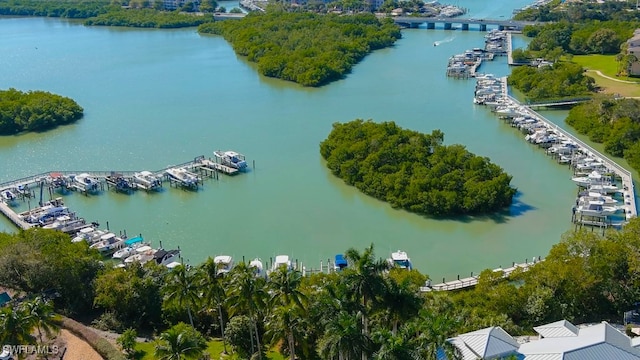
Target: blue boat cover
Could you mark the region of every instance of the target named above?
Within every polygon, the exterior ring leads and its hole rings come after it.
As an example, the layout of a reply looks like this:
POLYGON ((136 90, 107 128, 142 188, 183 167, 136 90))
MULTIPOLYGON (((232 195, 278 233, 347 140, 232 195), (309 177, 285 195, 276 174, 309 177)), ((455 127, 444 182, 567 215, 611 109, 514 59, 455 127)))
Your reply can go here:
POLYGON ((340 267, 344 267, 348 265, 347 261, 342 254, 339 254, 335 255, 335 265, 340 267))
POLYGON ((143 240, 144 239, 140 236, 138 236, 133 238, 132 238, 125 241, 125 245, 128 246, 132 245, 136 243, 142 242, 143 240))

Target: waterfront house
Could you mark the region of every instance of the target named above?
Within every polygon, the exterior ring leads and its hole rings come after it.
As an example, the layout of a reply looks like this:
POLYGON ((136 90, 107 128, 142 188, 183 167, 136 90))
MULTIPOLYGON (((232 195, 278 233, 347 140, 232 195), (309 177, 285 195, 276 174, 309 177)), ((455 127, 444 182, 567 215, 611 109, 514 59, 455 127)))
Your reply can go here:
MULTIPOLYGON (((500 327, 491 327, 459 335, 448 340, 453 345, 460 351, 463 360, 475 360, 479 359, 488 360, 516 359, 521 360, 563 360, 596 359, 640 360, 640 337, 631 339, 621 331, 605 321, 598 324, 576 326, 565 320, 555 322, 535 327, 538 337, 529 337, 519 341, 512 337, 500 327)), ((440 360, 447 359, 441 355, 440 360)))
POLYGON ((628 74, 631 76, 636 76, 640 75, 640 29, 636 29, 633 36, 626 42, 627 46, 627 55, 633 55, 636 57, 636 61, 632 62, 627 70, 628 74))

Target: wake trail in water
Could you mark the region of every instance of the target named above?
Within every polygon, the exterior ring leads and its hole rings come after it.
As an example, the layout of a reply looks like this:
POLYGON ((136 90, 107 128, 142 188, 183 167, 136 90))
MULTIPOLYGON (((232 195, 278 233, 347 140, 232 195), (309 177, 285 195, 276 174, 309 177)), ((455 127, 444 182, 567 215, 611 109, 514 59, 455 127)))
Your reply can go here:
POLYGON ((455 36, 451 36, 446 38, 445 39, 434 42, 434 46, 437 46, 446 43, 452 42, 455 38, 455 36))

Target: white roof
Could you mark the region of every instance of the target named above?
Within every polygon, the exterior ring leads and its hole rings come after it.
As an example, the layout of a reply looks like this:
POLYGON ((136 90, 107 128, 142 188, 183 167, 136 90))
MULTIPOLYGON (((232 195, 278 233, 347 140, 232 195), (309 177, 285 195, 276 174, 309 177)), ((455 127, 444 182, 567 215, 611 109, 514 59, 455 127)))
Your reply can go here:
POLYGON ((275 263, 278 264, 287 264, 289 261, 289 256, 287 255, 277 255, 275 258, 275 263))
POLYGON ((501 327, 491 327, 463 334, 448 340, 461 351, 463 360, 475 360, 480 358, 485 359, 493 359, 503 355, 507 355, 515 352, 518 348, 518 344, 516 340, 507 333, 501 327))
MULTIPOLYGON (((526 360, 597 360, 608 359, 625 360, 640 359, 640 349, 632 348, 630 338, 625 335, 606 322, 578 329, 577 336, 570 336, 550 337, 520 345, 519 352, 524 355, 526 360)), ((556 332, 567 335, 566 330, 560 330, 560 326, 556 326, 556 332)), ((572 325, 565 325, 565 329, 570 329, 572 325)), ((546 325, 541 327, 543 331, 546 325)))
POLYGON ((532 328, 539 334, 544 338, 566 337, 571 336, 578 336, 578 329, 576 326, 565 320, 561 320, 556 322, 532 328))

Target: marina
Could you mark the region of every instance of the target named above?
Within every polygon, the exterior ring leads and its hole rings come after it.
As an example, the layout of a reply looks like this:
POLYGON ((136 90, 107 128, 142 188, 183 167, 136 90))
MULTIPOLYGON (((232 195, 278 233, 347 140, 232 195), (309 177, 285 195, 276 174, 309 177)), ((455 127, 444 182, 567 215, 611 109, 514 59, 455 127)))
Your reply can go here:
MULTIPOLYGON (((320 257, 326 260, 350 247, 362 249, 374 242, 377 254, 385 258, 398 248, 410 254, 413 267, 439 280, 521 258, 526 254, 545 254, 572 225, 569 216, 576 197, 576 186, 568 179, 570 172, 517 136, 491 112, 472 104, 473 83, 446 79, 443 68, 450 55, 483 45, 485 33, 474 31, 428 31, 408 28, 393 48, 376 51, 357 64, 346 78, 321 88, 303 88, 288 82, 262 77, 219 36, 199 36, 194 29, 146 30, 93 27, 48 18, 3 19, 0 26, 4 32, 21 36, 0 38, 7 55, 0 73, 6 84, 22 90, 40 89, 71 97, 86 109, 85 117, 75 124, 48 131, 0 138, 0 156, 3 166, 0 183, 60 169, 97 174, 101 169, 133 176, 123 170, 150 170, 176 166, 200 153, 212 157, 212 150, 238 149, 257 161, 259 170, 232 177, 219 173, 219 181, 205 180, 199 191, 176 191, 164 182, 159 191, 135 191, 130 195, 110 190, 94 195, 67 193, 64 204, 88 220, 108 220, 113 227, 144 234, 146 239, 162 239, 166 248, 181 248, 185 263, 196 265, 210 256, 224 254, 249 260, 259 257, 264 261, 283 253, 317 269, 320 257), (512 206, 494 218, 435 220, 399 211, 366 196, 332 176, 318 153, 318 143, 330 132, 332 123, 349 121, 356 118, 371 118, 376 122, 394 120, 398 125, 425 133, 441 128, 447 144, 462 144, 475 153, 489 158, 508 172, 519 192, 512 206), (434 47, 433 43, 451 37, 453 41, 434 47), (123 54, 129 54, 128 66, 122 67, 123 54), (169 69, 200 69, 196 71, 165 71, 169 69)), ((462 0, 471 17, 498 18, 527 3, 499 1, 487 8, 486 4, 462 0)), ((504 56, 482 63, 481 71, 502 76, 506 69, 504 56)), ((1 231, 15 232, 17 228, 1 215, 1 231)), ((26 211, 28 198, 19 205, 26 211)))
POLYGON ((595 199, 595 195, 590 197, 579 197, 572 211, 572 222, 582 225, 597 226, 604 229, 610 226, 620 227, 628 220, 637 216, 637 210, 632 173, 621 166, 527 106, 522 104, 509 94, 506 78, 498 79, 492 76, 487 76, 481 79, 477 78, 478 83, 475 90, 474 104, 488 105, 496 115, 527 134, 524 139, 547 150, 546 153, 561 162, 569 165, 575 174, 585 176, 572 178, 576 185, 595 194, 611 194, 618 193, 622 198, 622 205, 604 207, 604 202, 600 199, 595 199), (623 213, 622 219, 617 219, 616 215, 620 209, 623 213), (614 177, 620 180, 621 187, 616 187, 614 177), (612 176, 602 176, 608 173, 612 176))

